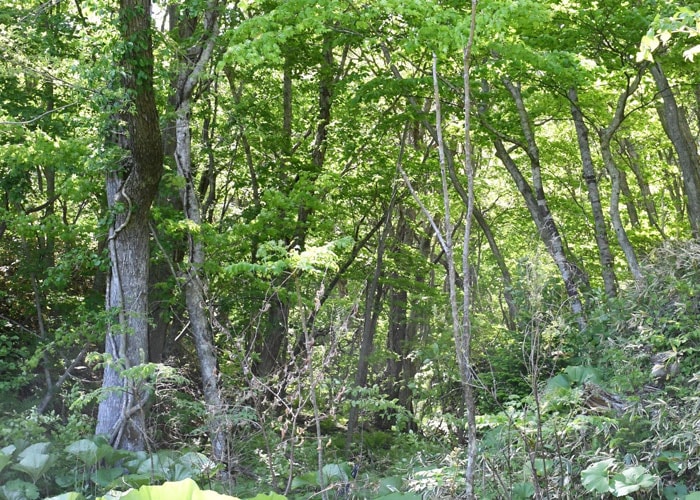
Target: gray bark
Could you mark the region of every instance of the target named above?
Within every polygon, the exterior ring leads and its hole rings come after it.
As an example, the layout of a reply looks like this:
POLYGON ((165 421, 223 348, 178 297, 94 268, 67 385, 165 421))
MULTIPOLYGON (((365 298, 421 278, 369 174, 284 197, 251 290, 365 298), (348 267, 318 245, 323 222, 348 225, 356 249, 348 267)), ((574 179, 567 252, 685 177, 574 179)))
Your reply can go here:
POLYGON ((639 217, 632 193, 627 180, 627 173, 623 170, 619 170, 620 178, 620 187, 622 196, 624 200, 631 227, 638 228, 640 224, 639 217))
MULTIPOLYGON (((367 384, 369 364, 369 359, 374 346, 374 336, 381 306, 382 288, 380 281, 384 266, 383 262, 387 239, 391 230, 391 219, 393 211, 396 191, 394 190, 391 201, 385 213, 384 221, 384 227, 380 235, 377 247, 375 269, 371 280, 366 287, 362 334, 357 368, 354 381, 357 388, 364 388, 367 384)), ((350 408, 347 425, 347 433, 346 450, 350 450, 359 420, 360 407, 359 401, 354 400, 350 408)))
POLYGON ((628 83, 627 87, 618 99, 613 117, 608 127, 599 129, 598 133, 600 140, 601 155, 605 166, 612 180, 612 188, 610 210, 609 208, 611 220, 618 242, 624 253, 628 267, 636 283, 641 284, 642 274, 634 248, 629 240, 619 212, 619 203, 621 187, 621 175, 612 155, 611 144, 612 139, 625 117, 625 110, 628 99, 637 89, 641 79, 642 71, 640 70, 632 81, 628 83))
POLYGON ((627 138, 621 140, 621 150, 623 154, 627 159, 627 163, 632 171, 641 194, 642 198, 642 203, 650 224, 658 230, 663 238, 666 237, 663 229, 660 225, 658 215, 648 182, 644 176, 640 165, 639 156, 635 147, 629 139, 627 138))
POLYGON ((693 237, 697 239, 700 235, 700 160, 685 113, 678 105, 669 83, 659 63, 655 62, 650 69, 662 98, 662 105, 657 108, 664 130, 671 141, 675 150, 683 180, 685 194, 687 201, 688 217, 693 237))
POLYGON ((148 217, 151 204, 155 196, 163 168, 163 154, 153 82, 153 60, 150 22, 151 0, 120 0, 119 29, 123 40, 137 40, 129 48, 122 61, 125 77, 124 85, 131 95, 133 110, 123 116, 128 128, 128 137, 122 137, 121 144, 130 153, 121 166, 108 174, 106 186, 108 204, 114 214, 114 221, 110 227, 108 243, 111 267, 107 289, 106 308, 118 314, 108 329, 105 346, 107 360, 103 377, 104 399, 99 403, 96 434, 106 435, 115 447, 132 450, 143 450, 147 444, 147 435, 145 427, 145 407, 149 395, 144 381, 134 376, 125 376, 124 370, 137 366, 148 360, 148 313, 147 300, 148 286, 149 236, 148 217))
MULTIPOLYGON (((583 178, 586 183, 589 200, 593 217, 595 235, 605 292, 608 297, 615 297, 617 293, 617 285, 614 270, 614 260, 610 247, 607 232, 607 225, 605 219, 599 191, 597 177, 590 148, 589 133, 579 106, 576 88, 571 88, 568 92, 568 96, 571 102, 571 111, 576 131, 583 171, 583 178)), ((618 182, 618 194, 619 192, 619 180, 618 182)))
POLYGON ((513 179, 524 200, 541 238, 560 273, 570 302, 570 308, 576 318, 581 329, 585 327, 584 311, 579 288, 585 284, 585 279, 583 273, 567 256, 559 230, 547 203, 542 182, 539 152, 530 120, 525 107, 519 88, 510 82, 504 81, 506 86, 514 100, 519 114, 521 127, 526 143, 518 145, 528 154, 533 185, 531 186, 506 148, 500 135, 484 121, 483 122, 493 134, 493 142, 496 149, 496 155, 501 161, 513 179))
MULTIPOLYGON (((205 247, 198 234, 189 231, 187 236, 189 256, 186 264, 184 285, 186 306, 193 338, 199 361, 203 395, 210 418, 208 424, 213 458, 218 461, 224 461, 226 454, 226 444, 225 419, 223 418, 224 406, 219 387, 216 349, 214 344, 211 318, 207 302, 207 278, 203 271, 206 257, 205 247)), ((203 25, 205 31, 206 41, 191 54, 189 61, 182 61, 183 66, 178 79, 176 99, 176 137, 175 158, 178 174, 185 181, 181 193, 185 216, 194 226, 202 226, 201 208, 195 185, 191 149, 191 115, 192 93, 211 55, 218 32, 217 0, 210 0, 207 5, 203 25)))

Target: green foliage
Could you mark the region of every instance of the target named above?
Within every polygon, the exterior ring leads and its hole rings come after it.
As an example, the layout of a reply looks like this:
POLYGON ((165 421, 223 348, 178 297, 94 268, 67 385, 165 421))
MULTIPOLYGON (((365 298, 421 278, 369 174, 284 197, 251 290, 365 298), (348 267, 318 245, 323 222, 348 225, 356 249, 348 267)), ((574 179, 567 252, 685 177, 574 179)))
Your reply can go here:
POLYGON ((46 442, 29 444, 19 441, 0 450, 0 480, 4 485, 2 492, 6 498, 35 498, 33 491, 57 493, 71 488, 84 495, 116 490, 164 481, 179 481, 186 478, 205 479, 214 475, 218 467, 204 455, 193 451, 184 453, 162 450, 150 455, 143 452, 130 452, 114 449, 102 436, 89 439, 85 438, 70 443, 62 450, 46 442))
POLYGON ((593 493, 601 494, 612 493, 615 497, 627 496, 634 492, 648 490, 654 487, 659 482, 659 477, 650 474, 646 468, 641 466, 625 467, 620 466, 614 459, 606 459, 601 461, 593 463, 581 472, 582 483, 586 490, 593 493))

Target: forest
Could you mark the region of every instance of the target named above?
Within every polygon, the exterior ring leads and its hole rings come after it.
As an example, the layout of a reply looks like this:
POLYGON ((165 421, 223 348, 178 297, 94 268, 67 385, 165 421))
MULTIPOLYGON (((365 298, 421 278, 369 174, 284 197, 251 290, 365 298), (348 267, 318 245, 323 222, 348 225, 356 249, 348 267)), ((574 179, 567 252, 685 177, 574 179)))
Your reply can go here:
POLYGON ((700 23, 700 2, 657 0, 5 0, 0 3, 0 500, 78 499, 573 499, 577 498, 700 499, 700 23))

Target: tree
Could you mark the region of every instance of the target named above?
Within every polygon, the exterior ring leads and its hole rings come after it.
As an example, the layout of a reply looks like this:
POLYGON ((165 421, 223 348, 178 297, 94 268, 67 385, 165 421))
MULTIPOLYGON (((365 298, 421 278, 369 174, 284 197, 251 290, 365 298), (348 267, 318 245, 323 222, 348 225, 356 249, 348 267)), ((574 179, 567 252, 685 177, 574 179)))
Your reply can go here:
POLYGON ((124 71, 123 87, 128 104, 119 112, 127 127, 118 138, 119 146, 124 149, 124 158, 107 174, 106 191, 112 218, 108 239, 110 266, 106 303, 108 310, 114 312, 115 316, 108 329, 105 342, 105 363, 103 379, 103 398, 99 406, 96 433, 106 436, 115 447, 131 450, 140 450, 146 447, 148 439, 145 424, 145 414, 150 394, 144 384, 143 374, 138 370, 148 359, 148 272, 150 256, 149 249, 149 208, 156 195, 163 168, 163 150, 154 87, 150 0, 120 0, 118 25, 123 47, 119 62, 124 71))

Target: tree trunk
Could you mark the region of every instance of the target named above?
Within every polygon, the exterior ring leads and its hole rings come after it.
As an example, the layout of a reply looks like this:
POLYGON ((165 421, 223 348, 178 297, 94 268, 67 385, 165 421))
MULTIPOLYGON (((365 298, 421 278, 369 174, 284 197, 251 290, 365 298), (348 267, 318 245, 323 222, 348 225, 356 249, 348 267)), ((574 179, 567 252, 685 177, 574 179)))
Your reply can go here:
POLYGON ((150 22, 151 0, 120 0, 119 15, 119 26, 122 39, 127 47, 121 63, 124 71, 124 86, 130 97, 133 109, 124 112, 123 118, 128 127, 128 137, 121 141, 130 154, 120 167, 108 174, 106 185, 108 204, 115 217, 109 231, 109 249, 111 269, 107 291, 106 306, 108 311, 117 311, 117 323, 112 323, 108 329, 105 345, 107 359, 103 380, 104 399, 99 403, 96 434, 106 435, 115 447, 131 450, 143 450, 148 442, 145 426, 145 408, 148 398, 145 382, 133 374, 125 375, 124 371, 143 363, 148 359, 148 309, 147 305, 149 250, 149 232, 148 221, 150 206, 155 196, 163 168, 163 154, 153 82, 153 60, 150 22))
POLYGON ((634 202, 634 199, 627 180, 627 175, 625 171, 620 169, 619 174, 620 188, 629 219, 630 225, 635 228, 639 228, 640 224, 637 208, 634 202))
MULTIPOLYGON (((382 289, 380 278, 383 272, 383 262, 387 239, 391 230, 391 218, 393 213, 396 190, 394 189, 391 201, 385 213, 385 224, 379 239, 377 247, 375 269, 371 280, 366 287, 366 291, 362 333, 357 370, 355 376, 355 388, 362 388, 366 387, 368 375, 369 359, 374 346, 374 335, 381 305, 382 289)), ((346 450, 350 450, 359 420, 360 408, 360 401, 354 397, 350 407, 347 425, 347 433, 346 450)))
MULTIPOLYGON (((221 397, 218 380, 217 356, 207 301, 207 279, 203 269, 206 258, 205 249, 198 232, 187 231, 189 259, 186 264, 184 285, 186 306, 193 338, 199 361, 202 384, 202 390, 210 419, 208 425, 213 457, 216 461, 224 461, 226 453, 226 441, 225 422, 223 418, 224 405, 221 397)), ((218 0, 209 0, 204 15, 205 43, 193 50, 188 61, 181 61, 182 67, 178 80, 176 99, 176 137, 175 158, 178 174, 185 182, 181 194, 185 217, 194 227, 200 227, 202 223, 201 210, 196 188, 192 163, 191 140, 191 102, 194 89, 212 53, 214 42, 218 34, 217 11, 218 0)), ((187 27, 191 26, 191 18, 181 20, 187 27)))
POLYGON ((677 156, 679 165, 683 180, 685 194, 687 201, 688 216, 693 238, 700 238, 700 160, 685 113, 678 105, 669 83, 658 61, 649 67, 662 98, 662 105, 657 106, 658 113, 665 131, 672 143, 677 156))
MULTIPOLYGON (((296 187, 306 191, 297 208, 297 216, 293 231, 288 240, 290 248, 304 250, 308 234, 309 220, 313 213, 313 208, 308 202, 315 194, 315 184, 324 167, 328 128, 331 118, 333 87, 338 73, 343 69, 336 66, 333 53, 333 35, 327 34, 324 39, 321 56, 322 60, 318 74, 319 83, 315 137, 311 149, 310 167, 297 173, 295 186, 290 186, 289 191, 296 187)), ((288 293, 281 289, 281 293, 277 293, 269 300, 268 319, 258 353, 259 360, 254 367, 257 375, 267 375, 284 364, 285 357, 283 346, 287 345, 287 329, 289 308, 288 293)), ((291 68, 286 61, 283 76, 283 124, 284 138, 282 152, 285 160, 291 159, 292 151, 291 143, 292 123, 292 87, 291 68)), ((287 179, 285 171, 283 180, 287 179)))
POLYGON ((642 278, 641 270, 633 247, 627 236, 619 211, 619 202, 621 187, 621 175, 615 163, 610 146, 612 139, 625 117, 625 110, 628 99, 636 90, 641 80, 643 68, 640 68, 633 80, 629 81, 626 89, 622 92, 617 101, 614 114, 608 127, 598 129, 601 152, 604 164, 612 180, 612 188, 610 210, 611 221, 617 237, 618 242, 624 253, 630 271, 636 283, 641 284, 642 278))
POLYGON ((582 271, 567 257, 559 230, 553 217, 548 207, 542 183, 539 153, 534 134, 519 88, 505 80, 505 85, 510 92, 516 104, 523 134, 527 143, 518 145, 527 153, 530 163, 533 186, 529 184, 513 158, 509 153, 497 131, 490 127, 482 115, 482 122, 492 133, 492 138, 496 151, 496 155, 501 161, 513 179, 524 200, 541 238, 560 273, 570 302, 570 308, 582 330, 585 326, 584 312, 579 289, 586 281, 582 271))
POLYGON ((579 108, 577 92, 575 88, 571 88, 568 92, 568 96, 571 102, 571 111, 576 131, 583 169, 583 178, 586 182, 588 195, 594 222, 594 229, 605 292, 608 297, 615 297, 617 293, 617 285, 614 270, 614 262, 608 239, 607 228, 599 192, 597 178, 590 148, 588 128, 585 123, 583 115, 579 108))
POLYGON ((638 154, 635 147, 627 137, 621 140, 621 152, 627 158, 627 162, 634 175, 642 197, 642 203, 647 214, 648 219, 651 226, 656 228, 664 239, 666 238, 663 228, 660 226, 656 208, 649 185, 642 172, 638 154))
POLYGON ((543 240, 560 272, 571 303, 571 310, 578 319, 579 325, 582 329, 585 325, 579 287, 585 284, 586 280, 583 273, 567 256, 559 230, 547 203, 541 176, 541 165, 539 151, 530 119, 525 107, 520 88, 505 79, 504 83, 514 100, 520 120, 522 131, 526 141, 524 147, 530 161, 532 188, 530 188, 514 162, 501 143, 497 156, 501 159, 518 186, 519 190, 526 200, 530 212, 543 240))

